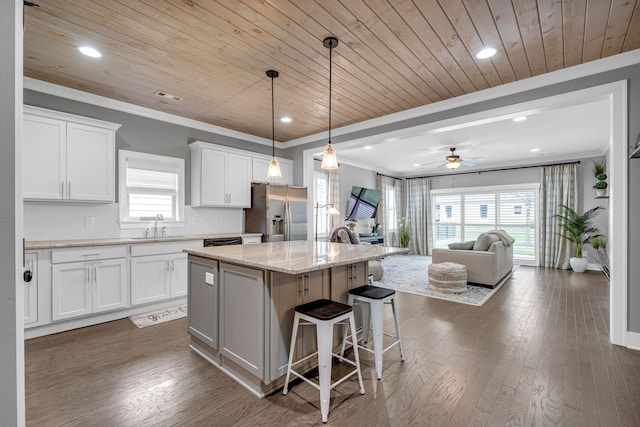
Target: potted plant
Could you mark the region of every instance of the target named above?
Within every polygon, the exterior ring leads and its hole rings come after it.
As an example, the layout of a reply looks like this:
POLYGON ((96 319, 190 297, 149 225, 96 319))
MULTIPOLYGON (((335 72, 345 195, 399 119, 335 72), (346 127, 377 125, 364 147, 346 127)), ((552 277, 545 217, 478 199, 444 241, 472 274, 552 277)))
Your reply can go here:
POLYGON ((593 171, 596 182, 593 188, 596 189, 596 193, 597 197, 602 197, 606 195, 606 190, 608 186, 607 181, 607 176, 604 169, 604 162, 600 161, 596 161, 594 164, 593 171))
POLYGON ((399 222, 398 235, 400 247, 405 248, 407 248, 409 244, 410 238, 410 234, 409 230, 408 221, 405 221, 405 220, 404 216, 399 222))
POLYGON ((606 240, 602 237, 594 237, 589 238, 589 242, 596 252, 600 261, 600 269, 608 281, 610 281, 610 274, 609 259, 606 248, 606 240))
POLYGON ((570 264, 573 271, 583 273, 586 269, 587 265, 587 261, 583 256, 583 244, 588 243, 589 239, 593 237, 602 237, 598 234, 598 229, 593 224, 593 219, 598 213, 602 206, 598 206, 587 211, 580 215, 575 212, 571 207, 564 205, 560 205, 562 213, 553 216, 560 220, 560 224, 563 228, 563 234, 560 235, 575 245, 575 257, 570 257, 570 264))

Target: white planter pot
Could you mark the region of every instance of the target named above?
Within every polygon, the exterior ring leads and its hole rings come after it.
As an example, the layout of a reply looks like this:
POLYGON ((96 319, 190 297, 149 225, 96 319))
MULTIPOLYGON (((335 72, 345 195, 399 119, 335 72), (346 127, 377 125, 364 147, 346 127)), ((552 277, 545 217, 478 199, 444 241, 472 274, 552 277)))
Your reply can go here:
POLYGON ((597 197, 601 197, 606 196, 607 189, 595 189, 597 197))
POLYGON ((570 265, 572 269, 574 272, 583 273, 586 269, 588 262, 586 258, 579 258, 574 257, 570 258, 570 265))

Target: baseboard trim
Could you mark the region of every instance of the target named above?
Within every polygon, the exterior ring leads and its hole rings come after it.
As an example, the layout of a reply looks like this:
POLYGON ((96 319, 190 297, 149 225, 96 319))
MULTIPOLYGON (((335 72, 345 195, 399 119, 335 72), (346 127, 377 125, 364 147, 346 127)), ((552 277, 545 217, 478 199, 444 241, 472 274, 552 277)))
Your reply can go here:
POLYGON ((640 352, 640 333, 629 331, 627 331, 625 338, 625 347, 630 348, 628 349, 639 350, 640 352))
POLYGON ((88 326, 129 317, 129 316, 166 308, 187 303, 187 296, 178 298, 149 304, 130 307, 126 309, 119 310, 69 319, 62 321, 57 321, 46 324, 34 326, 25 326, 24 335, 24 339, 29 339, 88 326))

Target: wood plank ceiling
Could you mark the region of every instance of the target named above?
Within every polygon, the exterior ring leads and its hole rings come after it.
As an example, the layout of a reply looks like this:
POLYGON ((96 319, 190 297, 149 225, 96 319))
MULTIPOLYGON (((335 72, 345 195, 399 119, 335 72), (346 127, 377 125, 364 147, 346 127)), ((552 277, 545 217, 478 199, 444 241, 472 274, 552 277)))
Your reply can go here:
POLYGON ((271 84, 264 71, 275 68, 281 75, 275 81, 276 116, 291 116, 292 124, 276 123, 276 141, 286 141, 327 130, 329 54, 321 40, 334 34, 341 42, 333 51, 333 128, 355 123, 640 48, 640 0, 289 0, 129 0, 39 0, 40 8, 26 8, 24 41, 24 76, 73 88, 271 139, 271 84), (99 60, 85 57, 76 50, 81 45, 92 45, 104 54, 99 60), (485 45, 498 49, 492 59, 479 60, 474 55, 485 45), (153 95, 158 89, 184 98, 181 102, 173 102, 153 95))

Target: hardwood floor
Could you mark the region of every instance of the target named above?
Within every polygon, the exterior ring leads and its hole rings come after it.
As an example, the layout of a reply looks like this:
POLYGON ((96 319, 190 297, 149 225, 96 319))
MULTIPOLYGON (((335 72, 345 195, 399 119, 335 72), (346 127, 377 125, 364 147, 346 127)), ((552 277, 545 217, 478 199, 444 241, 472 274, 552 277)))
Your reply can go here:
MULTIPOLYGON (((447 426, 485 425, 640 426, 640 352, 611 345, 608 338, 609 285, 598 271, 579 274, 553 269, 523 267, 481 308, 407 294, 398 294, 399 315, 406 361, 402 364, 394 348, 385 354, 383 379, 377 382, 371 355, 362 353, 366 395, 358 395, 357 379, 351 379, 332 390, 328 425, 353 426, 447 426)), ((143 426, 147 425, 242 426, 321 425, 318 392, 299 380, 285 397, 280 392, 261 400, 187 348, 186 318, 139 330, 126 319, 26 341, 25 347, 28 426, 143 426)), ((392 319, 389 312, 384 325, 392 329, 392 319)))

